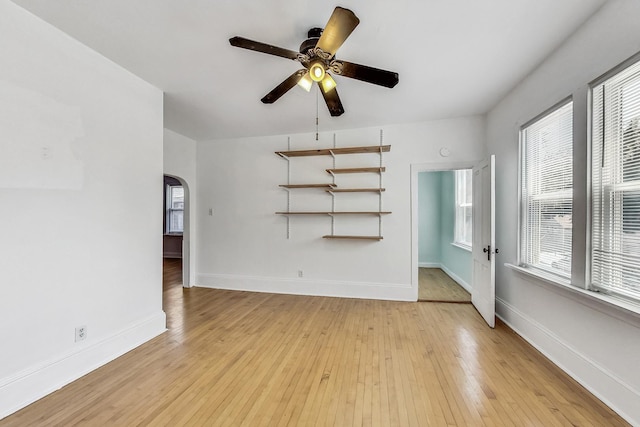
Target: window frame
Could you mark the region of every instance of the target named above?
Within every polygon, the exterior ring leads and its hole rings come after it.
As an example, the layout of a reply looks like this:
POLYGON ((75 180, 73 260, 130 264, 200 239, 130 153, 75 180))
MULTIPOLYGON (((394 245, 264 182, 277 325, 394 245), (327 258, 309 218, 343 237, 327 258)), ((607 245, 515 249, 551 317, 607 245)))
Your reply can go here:
MULTIPOLYGON (((461 202, 460 195, 462 191, 460 190, 461 175, 465 175, 464 183, 465 187, 470 186, 472 189, 473 175, 473 169, 458 169, 454 171, 454 209, 455 213, 454 226, 454 238, 452 244, 463 249, 470 251, 472 250, 472 243, 473 237, 472 233, 473 219, 470 228, 468 231, 469 240, 461 240, 461 228, 466 229, 464 218, 465 218, 465 209, 473 209, 473 194, 471 191, 471 199, 470 201, 465 198, 465 201, 461 202)), ((465 191, 465 196, 467 192, 465 191)))
MULTIPOLYGON (((523 246, 524 242, 523 229, 526 214, 523 186, 525 167, 525 133, 526 129, 569 104, 572 104, 571 111, 572 121, 574 120, 575 110, 573 95, 564 98, 526 122, 519 127, 518 133, 519 137, 518 144, 518 166, 517 171, 518 175, 517 212, 518 217, 516 238, 517 250, 517 268, 525 271, 546 281, 550 280, 562 285, 571 285, 573 273, 572 268, 573 268, 575 252, 573 250, 573 235, 572 237, 571 254, 570 258, 572 267, 567 274, 562 274, 554 270, 541 268, 537 266, 526 263, 524 259, 523 246)), ((575 162, 575 158, 576 154, 574 149, 575 133, 572 125, 571 146, 572 152, 571 159, 572 167, 575 162)), ((573 210, 575 198, 575 188, 573 184, 574 173, 572 171, 571 207, 573 216, 573 210)))
MULTIPOLYGON (((593 309, 607 314, 625 322, 632 322, 635 326, 640 319, 640 301, 597 291, 591 287, 592 219, 592 175, 593 111, 592 88, 632 65, 640 61, 640 51, 614 66, 593 80, 582 83, 571 91, 571 96, 560 101, 557 105, 572 97, 574 102, 573 128, 574 132, 573 138, 574 190, 573 208, 575 216, 574 228, 582 239, 573 238, 572 272, 570 280, 550 275, 519 265, 521 244, 519 231, 521 218, 518 210, 521 197, 520 170, 519 161, 517 174, 518 184, 517 199, 514 200, 514 208, 517 212, 516 253, 516 263, 506 262, 504 266, 520 275, 532 285, 547 288, 593 309), (583 214, 577 215, 583 209, 583 214), (582 164, 581 168, 574 167, 582 164)), ((555 105, 521 126, 524 126, 556 107, 555 105)), ((522 146, 518 144, 518 159, 520 159, 522 146)))
POLYGON ((165 230, 165 234, 170 235, 183 235, 184 231, 184 186, 180 184, 173 185, 171 184, 167 184, 166 187, 165 213, 166 223, 165 230), (173 208, 173 188, 183 188, 183 207, 180 209, 173 208), (172 230, 171 225, 172 214, 175 212, 182 212, 183 218, 183 225, 182 229, 178 231, 172 230))
MULTIPOLYGON (((595 127, 599 120, 594 119, 597 113, 594 101, 594 91, 609 80, 624 72, 631 67, 640 65, 640 51, 634 55, 612 68, 588 84, 587 111, 588 152, 587 169, 588 178, 587 193, 587 227, 586 231, 587 247, 584 255, 586 259, 585 266, 585 286, 590 292, 605 296, 620 303, 614 303, 622 307, 640 305, 640 297, 636 297, 602 287, 594 284, 594 242, 595 238, 594 229, 594 202, 595 172, 593 166, 595 145, 603 142, 595 140, 596 131, 595 127)), ((608 185, 615 187, 629 187, 640 188, 640 179, 633 185, 628 185, 617 183, 608 185)), ((601 220, 604 220, 605 213, 601 211, 601 220)), ((610 192, 617 192, 614 187, 610 192)), ((622 196, 619 204, 623 203, 622 196)), ((634 309, 637 314, 640 310, 634 309)))

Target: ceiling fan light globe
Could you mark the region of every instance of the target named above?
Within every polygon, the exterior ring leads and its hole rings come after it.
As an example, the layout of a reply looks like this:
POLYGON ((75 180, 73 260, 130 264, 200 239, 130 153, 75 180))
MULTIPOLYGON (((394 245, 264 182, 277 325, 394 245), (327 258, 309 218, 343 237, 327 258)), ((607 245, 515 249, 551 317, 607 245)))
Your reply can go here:
POLYGON ((312 80, 316 82, 320 82, 324 79, 325 75, 325 71, 324 67, 321 63, 317 62, 313 64, 312 64, 310 68, 309 69, 309 76, 310 74, 312 80))
POLYGON ((311 78, 309 73, 308 72, 298 81, 298 85, 308 92, 309 92, 313 84, 313 80, 311 78))
POLYGON ((324 78, 321 83, 323 87, 323 89, 325 93, 330 91, 334 89, 337 85, 335 81, 331 76, 330 74, 326 73, 324 78))

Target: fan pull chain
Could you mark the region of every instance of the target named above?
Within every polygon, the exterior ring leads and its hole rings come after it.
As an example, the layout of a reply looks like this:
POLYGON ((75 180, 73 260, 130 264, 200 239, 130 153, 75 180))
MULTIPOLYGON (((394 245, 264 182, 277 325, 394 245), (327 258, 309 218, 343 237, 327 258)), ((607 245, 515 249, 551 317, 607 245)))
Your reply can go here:
POLYGON ((319 128, 319 85, 317 85, 316 96, 316 133, 315 138, 317 142, 319 139, 318 126, 319 128))

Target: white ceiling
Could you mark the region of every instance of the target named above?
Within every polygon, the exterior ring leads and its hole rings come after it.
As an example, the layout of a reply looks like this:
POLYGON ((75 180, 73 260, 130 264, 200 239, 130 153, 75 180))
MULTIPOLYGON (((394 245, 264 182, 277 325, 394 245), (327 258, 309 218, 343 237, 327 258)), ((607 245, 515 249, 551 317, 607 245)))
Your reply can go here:
POLYGON ((391 89, 337 76, 338 90, 346 112, 339 118, 330 117, 320 95, 320 130, 330 130, 412 122, 485 113, 608 0, 343 0, 338 4, 315 0, 108 0, 13 0, 27 9, 161 89, 165 92, 165 127, 198 140, 232 137, 297 133, 315 131, 316 91, 308 93, 297 86, 272 105, 262 104, 259 99, 301 66, 297 62, 229 46, 228 38, 237 35, 297 51, 310 27, 323 27, 337 4, 350 9, 360 18, 360 24, 338 52, 337 58, 399 72, 399 85, 391 89))

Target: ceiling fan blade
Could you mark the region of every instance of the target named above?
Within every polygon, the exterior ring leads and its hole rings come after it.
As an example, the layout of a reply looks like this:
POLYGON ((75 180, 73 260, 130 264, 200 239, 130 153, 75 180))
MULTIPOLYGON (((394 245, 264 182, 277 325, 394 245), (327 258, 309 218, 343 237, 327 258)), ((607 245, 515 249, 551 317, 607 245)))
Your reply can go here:
POLYGON ((398 83, 399 79, 398 73, 375 68, 363 65, 356 64, 345 61, 334 61, 337 66, 331 69, 337 74, 366 82, 387 87, 392 88, 398 83))
POLYGON ((319 40, 316 46, 320 48, 325 52, 331 54, 332 57, 342 45, 359 23, 360 21, 351 10, 340 7, 336 7, 333 13, 325 27, 319 40))
POLYGON ((262 103, 269 104, 273 103, 276 101, 283 95, 295 86, 300 80, 307 72, 307 69, 301 69, 295 72, 276 87, 270 92, 261 99, 262 103))
POLYGON ((319 81, 318 85, 332 117, 336 117, 341 115, 345 112, 341 102, 336 88, 326 91, 321 83, 319 81))
POLYGON ((297 60, 298 56, 298 52, 251 40, 238 36, 229 39, 230 44, 233 46, 255 51, 290 59, 297 60))

